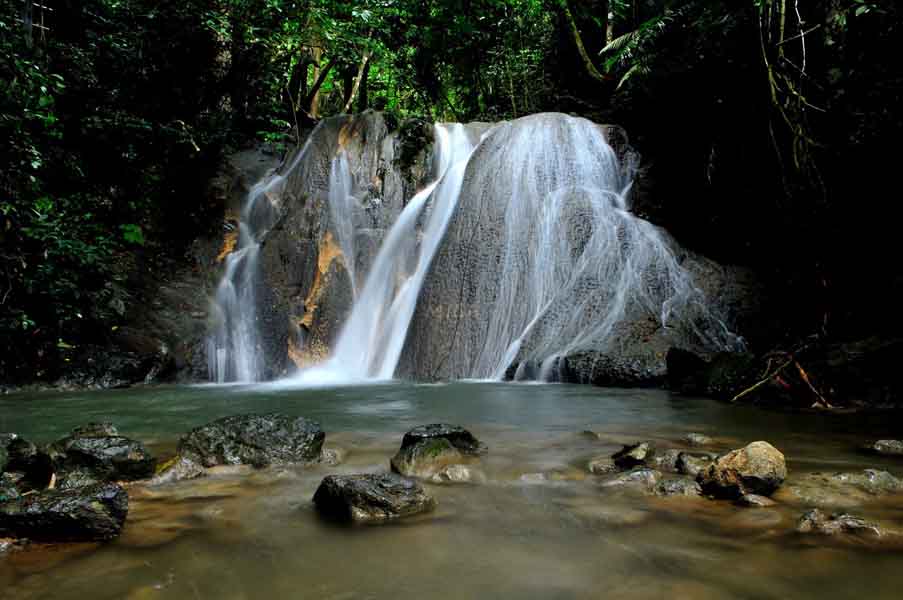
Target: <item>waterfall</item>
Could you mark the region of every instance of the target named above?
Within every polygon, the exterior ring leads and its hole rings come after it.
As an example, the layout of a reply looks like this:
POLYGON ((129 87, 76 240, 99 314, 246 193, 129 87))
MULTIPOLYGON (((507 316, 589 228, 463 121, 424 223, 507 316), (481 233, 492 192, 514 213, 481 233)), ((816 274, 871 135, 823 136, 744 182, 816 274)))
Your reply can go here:
MULTIPOLYGON (((325 384, 369 380, 386 380, 393 376, 424 279, 457 204, 464 174, 473 147, 462 124, 446 126, 437 123, 434 127, 436 146, 434 171, 437 175, 433 181, 412 197, 384 239, 368 273, 362 290, 357 294, 350 314, 342 329, 330 358, 323 364, 303 370, 288 380, 289 384, 325 384)), ((335 193, 330 189, 330 208, 334 228, 346 259, 345 263, 354 288, 354 245, 354 210, 348 200, 352 195, 346 185, 347 159, 342 155, 333 161, 330 182, 338 184, 341 189, 335 193)))
POLYGON ((682 263, 685 253, 664 231, 631 213, 629 197, 635 166, 619 160, 602 127, 583 119, 557 114, 538 114, 498 125, 473 153, 455 213, 424 286, 406 347, 405 373, 418 378, 452 378, 501 379, 515 363, 521 375, 551 377, 560 357, 583 350, 619 355, 627 348, 640 354, 654 335, 669 336, 666 343, 710 350, 737 349, 740 345, 682 263))
POLYGON ((494 125, 434 124, 432 181, 402 205, 399 141, 373 113, 333 120, 301 165, 316 130, 286 169, 254 185, 242 209, 238 248, 228 256, 224 276, 216 292, 217 326, 208 340, 208 368, 215 381, 260 381, 266 373, 258 325, 260 309, 271 309, 270 326, 285 317, 299 333, 289 339, 288 346, 304 350, 301 339, 316 339, 315 352, 297 359, 321 361, 281 381, 280 385, 328 385, 406 377, 417 379, 501 379, 516 365, 516 378, 558 379, 566 357, 588 352, 649 372, 664 368, 664 353, 673 346, 704 352, 741 349, 743 341, 730 331, 712 290, 720 289, 708 279, 705 293, 692 269, 702 264, 659 228, 631 213, 630 195, 635 168, 630 151, 619 155, 612 146, 613 129, 561 114, 540 114, 494 125), (257 257, 263 250, 278 271, 276 300, 259 307, 256 290, 266 291, 257 257), (276 242, 261 250, 260 242, 282 214, 276 242), (476 144, 474 131, 485 131, 476 144))
POLYGON ((234 250, 226 256, 224 273, 217 287, 212 308, 214 326, 206 341, 208 373, 210 380, 220 383, 229 382, 255 382, 264 379, 265 367, 263 363, 257 319, 257 289, 259 284, 260 270, 258 261, 261 241, 278 216, 276 204, 283 191, 287 177, 301 161, 314 137, 315 129, 305 144, 295 155, 286 169, 265 176, 251 187, 241 208, 238 229, 238 238, 234 250))

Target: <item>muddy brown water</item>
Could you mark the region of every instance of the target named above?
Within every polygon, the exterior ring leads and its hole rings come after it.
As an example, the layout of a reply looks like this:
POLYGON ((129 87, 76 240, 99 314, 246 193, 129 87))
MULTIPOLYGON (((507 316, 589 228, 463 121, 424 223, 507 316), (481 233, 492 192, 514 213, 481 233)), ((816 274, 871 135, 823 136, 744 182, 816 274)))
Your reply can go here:
MULTIPOLYGON (((131 511, 122 537, 108 544, 39 547, 0 557, 0 598, 212 598, 235 599, 272 598, 362 599, 375 598, 821 598, 900 598, 903 590, 903 545, 895 543, 835 542, 792 533, 799 515, 809 506, 785 494, 775 509, 748 509, 705 499, 659 498, 625 490, 605 489, 584 467, 590 457, 612 454, 624 443, 652 439, 660 447, 684 447, 680 439, 691 430, 714 437, 713 451, 722 451, 764 438, 787 455, 791 482, 809 472, 853 471, 875 466, 903 477, 903 461, 862 455, 855 448, 878 437, 900 437, 903 431, 888 417, 788 414, 669 395, 661 391, 605 389, 585 386, 467 383, 424 385, 398 384, 315 390, 278 390, 260 386, 159 387, 105 392, 14 395, 0 398, 0 431, 13 431, 36 441, 48 442, 89 421, 112 420, 124 435, 140 439, 160 455, 172 453, 181 433, 223 415, 277 410, 318 420, 327 433, 326 445, 348 453, 342 465, 263 469, 223 468, 200 480, 157 487, 131 486, 131 511), (321 521, 310 500, 324 474, 384 471, 407 429, 430 421, 463 424, 490 447, 480 466, 487 480, 479 485, 426 485, 440 503, 435 513, 385 526, 343 527, 321 521), (587 429, 598 432, 599 440, 580 434, 587 429)), ((888 531, 903 531, 903 496, 866 497, 850 496, 848 510, 881 523, 888 531)))

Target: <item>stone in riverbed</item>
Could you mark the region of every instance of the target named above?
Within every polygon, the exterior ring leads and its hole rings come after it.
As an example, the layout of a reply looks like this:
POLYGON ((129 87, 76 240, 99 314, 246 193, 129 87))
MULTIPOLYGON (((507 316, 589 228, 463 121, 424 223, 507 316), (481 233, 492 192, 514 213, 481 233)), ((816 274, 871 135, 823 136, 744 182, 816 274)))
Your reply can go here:
POLYGON ((206 471, 202 466, 191 460, 177 455, 176 457, 164 464, 149 482, 149 485, 160 485, 206 476, 206 471))
POLYGON ((451 482, 460 480, 460 473, 448 471, 453 466, 468 462, 485 452, 485 447, 468 431, 462 427, 443 424, 432 424, 415 428, 405 434, 401 447, 390 462, 391 470, 402 475, 432 480, 438 482, 451 482))
POLYGON ((777 505, 775 501, 767 497, 754 494, 747 494, 742 496, 735 502, 737 505, 752 508, 765 508, 777 505))
POLYGON ((879 440, 862 448, 867 452, 881 455, 894 456, 903 456, 903 441, 897 440, 879 440))
POLYGON ((613 460, 613 459, 607 456, 598 456, 600 457, 595 457, 589 460, 587 464, 587 470, 591 473, 597 475, 604 475, 614 473, 620 470, 619 469, 613 460))
POLYGON ((30 490, 40 490, 46 488, 50 483, 53 473, 53 468, 49 456, 43 452, 34 444, 14 434, 3 434, 6 441, 7 462, 5 472, 17 474, 16 485, 21 491, 30 490))
POLYGON ((897 478, 885 471, 867 469, 860 472, 843 472, 830 474, 822 473, 808 473, 792 479, 780 490, 780 500, 785 503, 822 507, 839 508, 858 506, 873 501, 875 497, 897 493, 903 493, 903 480, 897 478))
POLYGON ((654 453, 654 448, 650 442, 641 442, 636 444, 624 446, 622 450, 612 455, 613 462, 620 468, 625 469, 630 469, 639 466, 647 465, 647 461, 651 460, 654 453))
POLYGON ((258 467, 281 464, 314 462, 320 459, 325 434, 319 424, 302 417, 291 417, 278 413, 264 414, 239 415, 222 418, 195 429, 183 436, 179 443, 179 455, 205 467, 246 464, 258 467))
POLYGON ((668 449, 663 451, 657 452, 652 457, 651 461, 647 461, 647 464, 661 470, 674 473, 678 472, 677 468, 677 464, 682 451, 675 449, 668 449))
POLYGON ((797 531, 801 533, 815 533, 832 536, 842 534, 871 537, 879 537, 883 534, 878 525, 867 521, 859 517, 844 513, 836 513, 828 516, 817 508, 808 511, 802 515, 797 526, 797 531))
POLYGON ((684 441, 691 446, 704 446, 709 445, 713 442, 712 438, 700 433, 689 433, 684 437, 684 441))
POLYGON ((654 491, 657 496, 667 497, 680 496, 690 497, 702 495, 702 490, 699 484, 695 480, 688 478, 676 478, 661 481, 656 485, 654 491))
POLYGON ((323 479, 312 500, 319 511, 325 516, 338 520, 359 523, 370 523, 383 522, 413 515, 435 509, 436 501, 424 491, 418 483, 395 474, 360 474, 356 475, 329 475, 323 479))
POLYGON ((605 481, 601 484, 604 487, 622 487, 640 489, 647 491, 651 491, 657 484, 662 476, 662 472, 644 467, 640 467, 625 473, 620 474, 612 478, 605 481))
POLYGON ((698 477, 699 473, 709 468, 716 458, 714 455, 696 455, 685 452, 681 452, 678 457, 676 464, 676 468, 677 472, 694 477, 698 477))
POLYGON ((57 486, 61 489, 68 489, 105 481, 130 481, 148 478, 153 475, 157 459, 150 454, 140 442, 121 436, 113 425, 108 423, 92 424, 74 429, 70 435, 50 445, 46 450, 58 479, 57 486))
POLYGON ((128 512, 128 495, 122 487, 116 484, 107 483, 69 490, 48 490, 21 497, 15 500, 0 504, 0 537, 8 536, 50 542, 83 541, 99 541, 111 539, 119 535, 128 512))
POLYGON ((705 493, 718 497, 735 499, 750 493, 769 497, 788 477, 784 455, 770 444, 763 441, 756 441, 743 448, 732 451, 720 457, 704 471, 700 472, 697 478, 705 493))

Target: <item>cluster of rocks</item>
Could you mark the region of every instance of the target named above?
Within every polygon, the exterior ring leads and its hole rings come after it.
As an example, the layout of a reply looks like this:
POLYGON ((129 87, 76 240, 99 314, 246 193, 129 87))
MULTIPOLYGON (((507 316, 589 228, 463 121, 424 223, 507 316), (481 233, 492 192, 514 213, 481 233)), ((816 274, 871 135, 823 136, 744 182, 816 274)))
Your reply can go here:
MULTIPOLYGON (((831 508, 843 508, 853 503, 864 502, 876 496, 903 492, 903 481, 885 471, 866 469, 860 472, 822 473, 803 474, 784 486, 788 474, 784 455, 768 442, 758 441, 722 454, 674 449, 657 450, 652 442, 641 442, 625 446, 613 455, 593 457, 586 466, 590 473, 603 476, 599 484, 602 488, 632 489, 664 497, 705 497, 732 501, 739 506, 755 508, 773 507, 779 503, 771 497, 778 494, 781 502, 831 508)), ((882 537, 887 533, 877 524, 843 511, 825 513, 819 508, 810 508, 800 518, 795 531, 804 534, 819 534, 845 538, 882 537)), ((903 443, 895 440, 881 440, 863 448, 868 452, 892 456, 903 456, 903 443)), ((688 434, 683 441, 686 446, 707 446, 713 441, 699 434, 688 434)))
POLYGON ((221 465, 249 465, 260 467, 277 464, 312 463, 322 459, 325 434, 318 424, 303 418, 274 414, 226 417, 197 428, 181 438, 176 457, 162 464, 138 441, 122 436, 111 423, 95 423, 74 429, 68 436, 47 445, 37 445, 14 434, 0 434, 0 537, 52 542, 109 540, 120 534, 128 513, 129 500, 125 486, 129 482, 141 481, 154 485, 203 476, 206 468, 221 465))
POLYGON ((472 433, 459 426, 444 424, 431 424, 414 428, 404 435, 400 449, 390 461, 391 473, 375 474, 329 475, 322 481, 313 498, 314 504, 324 516, 338 520, 357 523, 375 523, 406 517, 433 510, 438 504, 415 479, 419 479, 435 483, 464 483, 482 481, 484 477, 477 467, 480 458, 488 449, 472 433))

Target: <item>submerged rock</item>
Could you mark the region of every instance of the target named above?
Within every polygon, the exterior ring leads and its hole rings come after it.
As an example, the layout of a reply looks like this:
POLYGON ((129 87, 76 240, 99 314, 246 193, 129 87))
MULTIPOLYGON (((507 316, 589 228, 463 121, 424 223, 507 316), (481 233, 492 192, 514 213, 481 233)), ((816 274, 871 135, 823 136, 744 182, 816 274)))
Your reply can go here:
POLYGON ((864 450, 868 452, 882 455, 895 456, 903 456, 903 441, 897 440, 879 440, 864 447, 864 450))
POLYGON ((878 525, 856 516, 844 513, 836 513, 828 516, 817 508, 807 511, 800 519, 797 526, 797 531, 801 533, 814 533, 832 536, 843 534, 859 536, 868 536, 879 537, 884 534, 878 525))
POLYGON ((689 433, 683 438, 685 442, 691 446, 706 446, 712 444, 713 440, 709 437, 703 434, 699 433, 689 433))
POLYGON ((741 449, 734 450, 720 457, 697 477, 705 493, 719 497, 736 498, 749 493, 769 496, 783 483, 787 476, 787 471, 784 455, 770 444, 763 441, 756 441, 741 449))
POLYGON ((702 472, 710 467, 714 461, 716 457, 712 455, 696 455, 685 452, 681 452, 678 457, 676 464, 676 468, 677 472, 694 477, 696 477, 702 472))
POLYGON ((327 517, 339 520, 360 523, 382 522, 409 516, 432 510, 436 505, 436 501, 424 491, 418 483, 395 474, 360 474, 358 475, 330 475, 324 478, 313 497, 313 501, 319 511, 327 517))
POLYGON ((745 494, 738 499, 735 503, 740 506, 755 508, 765 508, 777 505, 777 502, 767 497, 754 494, 745 494))
POLYGON ((672 472, 677 472, 677 463, 682 452, 677 449, 669 449, 655 453, 651 461, 651 465, 661 470, 672 472))
POLYGON ((468 462, 485 452, 485 447, 468 431, 462 427, 445 424, 432 424, 415 428, 405 434, 401 447, 389 463, 393 471, 402 475, 434 480, 438 482, 450 482, 458 480, 464 473, 459 470, 447 471, 452 466, 468 462))
POLYGON ((654 491, 656 495, 665 497, 678 496, 688 496, 686 497, 699 496, 703 493, 699 484, 695 480, 688 478, 676 478, 674 479, 669 479, 659 482, 655 487, 654 491))
POLYGON ((595 457, 589 460, 587 464, 587 470, 591 473, 597 475, 602 475, 614 473, 619 470, 613 459, 607 456, 602 456, 598 457, 595 457))
POLYGON ((198 478, 206 475, 206 471, 202 466, 190 459, 178 456, 163 465, 149 482, 150 485, 160 485, 185 480, 198 478))
POLYGON ((867 469, 860 472, 843 472, 830 474, 822 473, 809 473, 795 478, 787 483, 781 491, 780 500, 791 503, 831 508, 856 506, 872 501, 876 497, 896 493, 903 493, 903 480, 899 479, 887 472, 873 469, 867 469))
POLYGON ((613 462, 620 468, 627 469, 644 465, 651 459, 654 453, 654 448, 650 442, 641 442, 636 444, 624 446, 622 450, 612 455, 613 462))
POLYGON ((128 496, 123 488, 116 484, 106 483, 76 489, 64 490, 49 490, 28 495, 0 504, 0 537, 5 536, 52 542, 77 541, 99 541, 111 539, 119 535, 128 512, 128 496))
POLYGON ((604 487, 621 487, 638 488, 647 491, 651 491, 658 483, 662 476, 662 472, 652 469, 641 467, 618 475, 605 481, 601 485, 604 487))
POLYGON ((277 413, 261 415, 238 415, 223 418, 197 428, 182 437, 179 443, 179 454, 205 467, 245 464, 261 467, 273 464, 301 463, 319 460, 325 435, 319 424, 302 417, 291 417, 277 413))
POLYGON ((61 489, 79 487, 102 481, 128 481, 148 478, 153 475, 157 459, 150 454, 140 442, 119 435, 115 427, 108 423, 92 424, 74 429, 70 435, 50 445, 47 451, 58 479, 57 485, 61 489))

